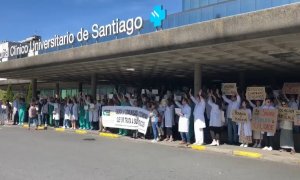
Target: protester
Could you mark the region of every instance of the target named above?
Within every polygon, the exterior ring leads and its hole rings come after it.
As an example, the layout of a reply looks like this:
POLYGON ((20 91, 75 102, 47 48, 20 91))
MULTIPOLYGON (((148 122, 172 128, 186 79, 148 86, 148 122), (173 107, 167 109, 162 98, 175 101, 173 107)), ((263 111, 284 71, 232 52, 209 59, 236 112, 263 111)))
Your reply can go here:
MULTIPOLYGON (((273 141, 274 133, 268 132, 261 132, 264 134, 265 138, 265 147, 262 149, 265 150, 272 151, 273 149, 273 141)), ((272 103, 270 98, 266 98, 265 104, 262 108, 262 109, 266 109, 271 110, 275 109, 275 108, 272 103)))
POLYGON ((251 120, 252 114, 251 110, 247 101, 243 100, 241 104, 241 108, 239 109, 246 111, 247 113, 248 118, 247 122, 239 123, 238 124, 238 130, 239 140, 241 144, 240 146, 243 147, 248 147, 248 145, 252 143, 252 135, 251 120))
POLYGON ((68 129, 70 128, 69 123, 71 116, 71 110, 73 105, 71 100, 69 99, 68 99, 66 104, 64 106, 64 117, 63 128, 68 129))
POLYGON ((71 117, 70 116, 71 124, 72 127, 71 127, 74 131, 76 128, 76 124, 78 120, 78 115, 79 115, 78 111, 79 111, 78 103, 76 98, 73 98, 73 105, 71 107, 71 113, 70 111, 71 117))
POLYGON ((36 105, 36 104, 33 100, 30 105, 30 107, 28 111, 28 118, 29 116, 28 125, 28 130, 30 130, 31 122, 37 127, 35 128, 37 131, 38 125, 37 112, 36 105))
POLYGON ((181 138, 182 140, 180 144, 189 146, 191 143, 189 132, 189 121, 191 114, 191 108, 188 104, 188 100, 185 96, 182 101, 182 104, 175 100, 175 104, 180 108, 180 112, 177 112, 178 117, 179 115, 179 120, 178 131, 180 132, 181 138))
POLYGON ((156 109, 156 107, 154 103, 152 103, 150 107, 150 111, 149 115, 150 121, 152 125, 153 133, 153 138, 152 142, 154 143, 159 141, 158 134, 158 113, 156 109))
POLYGON ((240 108, 241 99, 238 93, 235 93, 237 94, 231 96, 231 99, 228 99, 225 94, 222 97, 225 102, 228 103, 227 111, 226 112, 227 116, 227 120, 228 142, 230 144, 237 144, 238 142, 238 132, 237 125, 236 123, 232 121, 232 111, 240 108))
POLYGON ((209 145, 215 146, 219 146, 220 144, 220 137, 222 124, 221 120, 222 116, 221 109, 221 100, 217 98, 216 98, 211 89, 211 91, 208 92, 209 99, 208 97, 208 104, 209 104, 211 108, 210 115, 210 122, 209 124, 210 128, 210 132, 212 139, 212 143, 209 145))
POLYGON ((5 104, 6 108, 6 113, 7 123, 11 121, 12 119, 12 107, 8 99, 5 104))
POLYGON ((19 98, 17 97, 13 102, 13 112, 12 116, 13 120, 13 125, 15 125, 19 124, 19 111, 18 113, 19 107, 19 98))
POLYGON ((23 125, 24 123, 25 118, 26 106, 25 99, 23 98, 21 98, 18 106, 19 110, 18 108, 19 118, 19 124, 17 125, 23 125))
POLYGON ((205 122, 205 118, 204 116, 206 103, 204 97, 203 99, 202 90, 199 91, 196 99, 194 97, 191 92, 191 89, 189 93, 192 100, 195 105, 194 111, 193 116, 194 114, 194 125, 195 141, 194 145, 203 145, 204 141, 204 133, 203 129, 206 127, 205 122))
POLYGON ((165 109, 164 112, 164 116, 166 131, 166 139, 164 140, 172 142, 174 140, 173 137, 173 130, 172 130, 175 123, 174 120, 174 106, 173 102, 171 98, 169 98, 166 103, 165 109))
MULTIPOLYGON (((293 122, 287 120, 283 120, 279 122, 280 124, 280 151, 283 151, 290 150, 290 151, 293 155, 295 152, 294 144, 293 131, 293 122)), ((281 103, 281 107, 286 108, 288 108, 288 105, 286 101, 282 101, 281 103)), ((292 106, 291 108, 293 109, 293 106, 290 104, 292 106)), ((294 107, 295 109, 295 106, 294 107)))
MULTIPOLYGON (((263 140, 262 132, 260 131, 253 131, 253 138, 255 142, 253 146, 255 148, 261 148, 262 146, 262 138, 263 140)), ((265 104, 265 99, 262 104, 261 106, 261 102, 258 100, 254 102, 257 104, 253 104, 249 99, 248 101, 249 103, 252 108, 257 108, 261 109, 264 104, 265 104)))

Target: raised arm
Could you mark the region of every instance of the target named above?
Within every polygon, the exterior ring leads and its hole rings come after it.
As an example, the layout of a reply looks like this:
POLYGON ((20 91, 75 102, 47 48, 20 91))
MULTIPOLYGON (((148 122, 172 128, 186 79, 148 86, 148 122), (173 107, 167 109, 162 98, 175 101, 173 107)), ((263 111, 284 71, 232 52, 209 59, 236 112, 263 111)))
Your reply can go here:
POLYGON ((227 95, 222 95, 223 100, 227 103, 230 104, 228 103, 232 103, 232 101, 225 96, 227 95))

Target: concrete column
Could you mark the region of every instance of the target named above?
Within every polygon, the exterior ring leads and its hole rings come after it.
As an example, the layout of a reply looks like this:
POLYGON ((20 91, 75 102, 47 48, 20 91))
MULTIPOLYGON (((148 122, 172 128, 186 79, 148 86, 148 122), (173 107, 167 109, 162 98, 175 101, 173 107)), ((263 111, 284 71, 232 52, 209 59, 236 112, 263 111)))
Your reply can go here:
POLYGON ((97 85, 97 76, 95 73, 91 75, 91 95, 94 100, 96 99, 96 95, 97 85))
POLYGON ((195 64, 194 65, 194 96, 196 96, 201 88, 202 84, 202 73, 201 64, 197 63, 195 64))
POLYGON ((59 83, 56 83, 55 88, 55 96, 56 94, 59 98, 60 96, 60 90, 59 83))
POLYGON ((246 87, 245 86, 245 76, 244 72, 240 72, 239 75, 239 83, 240 91, 243 92, 244 92, 246 87))
POLYGON ((32 99, 36 99, 37 97, 37 79, 33 79, 31 80, 32 88, 32 99))
POLYGON ((83 90, 83 84, 84 83, 80 82, 78 84, 78 92, 82 92, 83 90))

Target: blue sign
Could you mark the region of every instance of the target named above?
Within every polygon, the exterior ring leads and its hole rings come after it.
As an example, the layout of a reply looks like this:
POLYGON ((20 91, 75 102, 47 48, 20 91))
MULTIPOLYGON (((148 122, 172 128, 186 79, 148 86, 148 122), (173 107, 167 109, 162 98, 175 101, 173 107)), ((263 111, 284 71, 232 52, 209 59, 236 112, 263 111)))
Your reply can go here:
POLYGON ((160 6, 155 6, 153 11, 152 11, 150 16, 150 20, 154 25, 155 28, 160 27, 161 27, 163 20, 167 19, 166 18, 166 10, 162 8, 164 7, 160 6))

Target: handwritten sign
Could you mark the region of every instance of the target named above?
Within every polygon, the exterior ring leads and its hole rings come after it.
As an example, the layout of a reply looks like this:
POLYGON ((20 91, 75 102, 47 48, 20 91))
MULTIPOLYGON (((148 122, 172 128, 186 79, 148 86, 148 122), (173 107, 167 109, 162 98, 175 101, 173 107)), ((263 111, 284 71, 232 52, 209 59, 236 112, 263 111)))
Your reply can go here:
POLYGON ((288 94, 300 94, 300 83, 284 83, 283 90, 282 88, 283 93, 288 94))
POLYGON ((247 87, 246 94, 246 98, 249 100, 265 100, 266 96, 265 87, 247 87))
POLYGON ((278 110, 278 120, 283 121, 294 121, 295 119, 295 113, 294 109, 290 108, 279 107, 278 110))
POLYGON ((251 122, 252 128, 255 132, 256 131, 268 132, 275 133, 276 131, 277 124, 278 110, 274 109, 274 110, 254 108, 252 118, 252 124, 251 122))
POLYGON ((226 95, 233 95, 237 93, 237 90, 236 83, 222 83, 222 93, 226 95))
POLYGON ((243 110, 233 110, 232 113, 232 120, 235 122, 239 123, 243 123, 248 121, 248 115, 247 111, 243 110))
POLYGON ((294 125, 296 126, 300 126, 300 110, 295 110, 295 118, 294 125))

